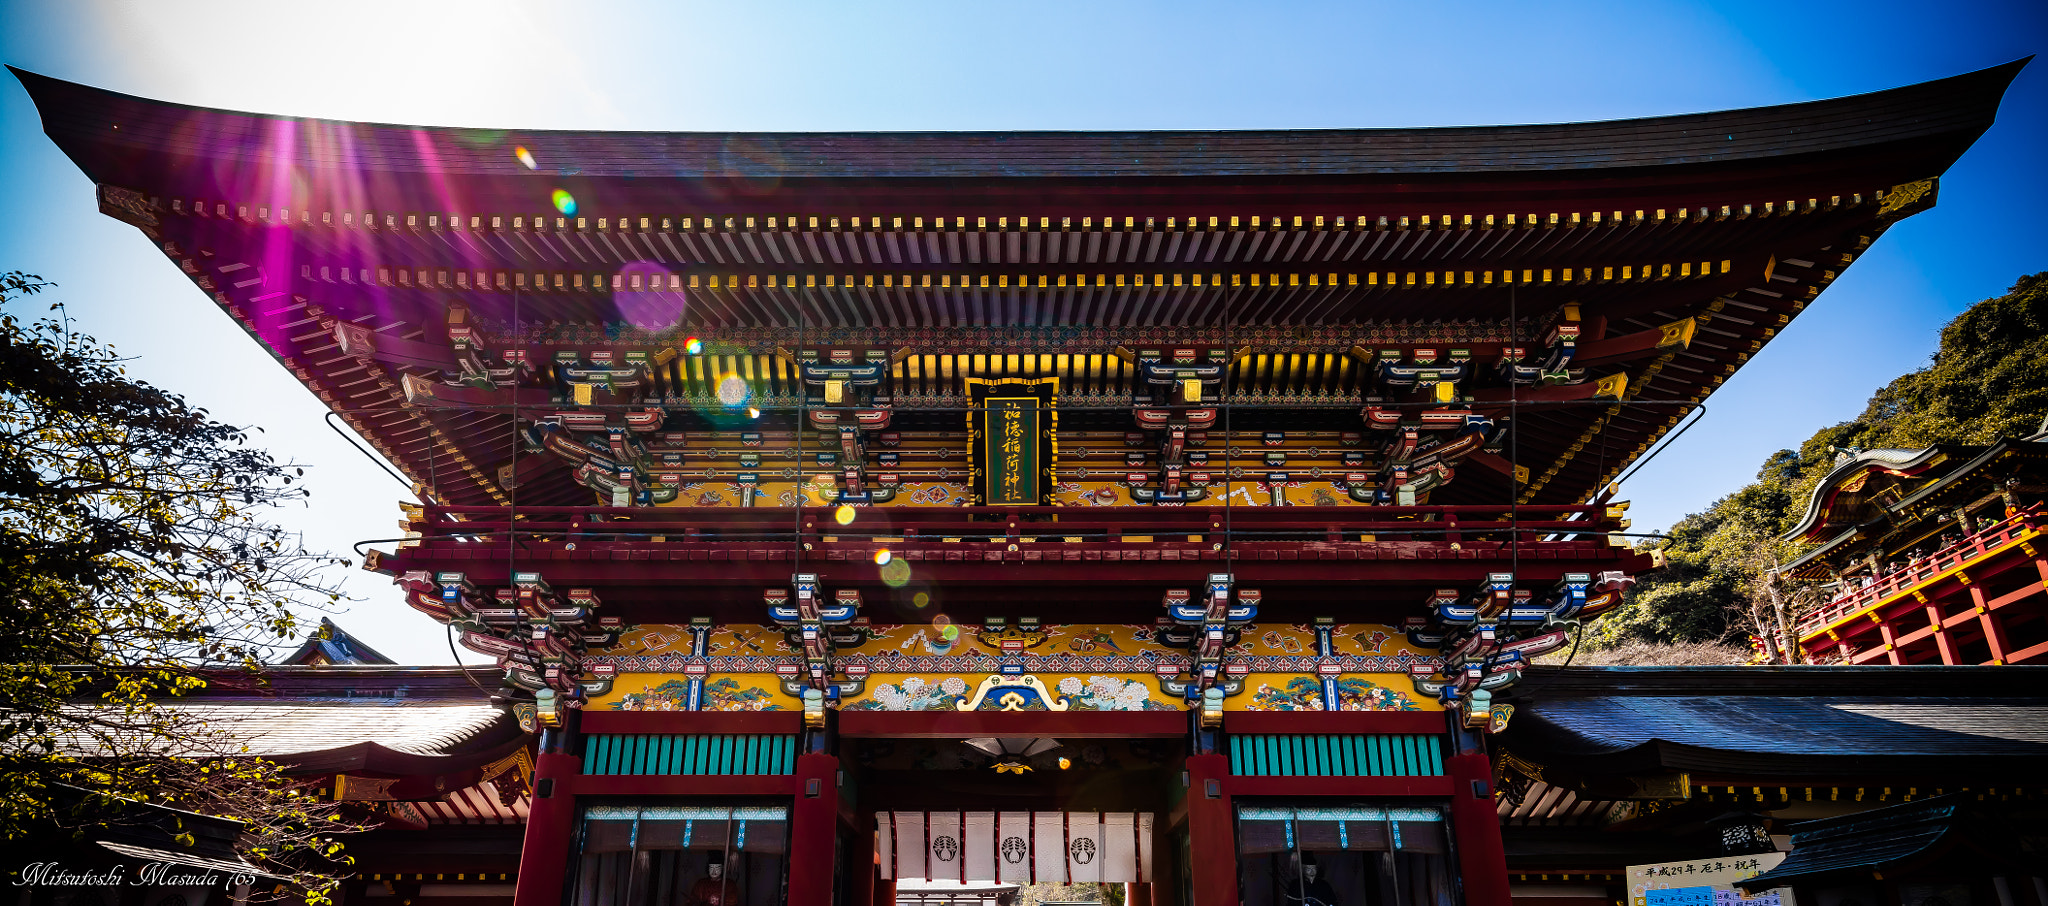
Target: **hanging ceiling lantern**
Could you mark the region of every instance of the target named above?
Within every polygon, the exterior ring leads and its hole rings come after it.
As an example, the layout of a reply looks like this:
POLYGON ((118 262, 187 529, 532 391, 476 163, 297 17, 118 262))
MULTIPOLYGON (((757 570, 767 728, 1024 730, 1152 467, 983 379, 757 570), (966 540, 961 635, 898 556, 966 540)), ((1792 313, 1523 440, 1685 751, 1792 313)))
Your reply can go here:
POLYGON ((1056 739, 1041 737, 984 737, 967 739, 963 742, 970 747, 990 755, 996 759, 993 768, 998 773, 1022 774, 1032 770, 1026 759, 1062 746, 1056 739))

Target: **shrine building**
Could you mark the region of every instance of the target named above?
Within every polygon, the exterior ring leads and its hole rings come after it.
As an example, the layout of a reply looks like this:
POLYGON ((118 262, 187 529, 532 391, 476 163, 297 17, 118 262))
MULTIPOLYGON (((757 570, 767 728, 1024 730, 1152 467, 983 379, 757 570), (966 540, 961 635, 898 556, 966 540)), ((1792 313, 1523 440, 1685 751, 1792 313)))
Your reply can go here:
MULTIPOLYGON (((435 901, 420 885, 502 884, 446 902, 522 906, 942 902, 1034 882, 1124 884, 1130 904, 1508 905, 1504 825, 1569 785, 1586 711, 1544 703, 1531 659, 1563 650, 1659 561, 1637 547, 1616 482, 1898 222, 1935 204, 1941 176, 1986 129, 2020 63, 1844 99, 1733 111, 1567 125, 1241 132, 691 133, 486 130, 340 122, 196 108, 117 94, 17 70, 53 139, 95 184, 101 211, 138 229, 216 306, 414 485, 397 540, 367 557, 434 633, 494 659, 503 723, 448 702, 462 732, 423 742, 424 724, 304 761, 398 828, 365 851, 413 877, 357 894, 435 901), (422 848, 457 824, 476 844, 423 867, 422 848), (1513 765, 1501 757, 1520 710, 1538 723, 1513 765)), ((395 681, 369 649, 325 632, 290 681, 325 697, 350 676, 460 698, 463 671, 395 681)), ((1588 802, 1659 797, 1611 785, 1588 802)))
POLYGON ((2019 664, 2048 662, 2048 550, 2037 550, 2037 542, 2048 522, 2041 505, 2048 494, 2048 423, 2033 435, 1981 445, 1941 444, 1919 450, 1881 449, 1838 452, 1835 466, 1814 489, 1801 522, 1786 534, 1786 540, 1814 542, 1814 547, 1782 570, 1790 578, 1821 582, 1828 601, 1802 615, 1794 635, 1806 658, 1817 662, 1853 664, 2019 664))

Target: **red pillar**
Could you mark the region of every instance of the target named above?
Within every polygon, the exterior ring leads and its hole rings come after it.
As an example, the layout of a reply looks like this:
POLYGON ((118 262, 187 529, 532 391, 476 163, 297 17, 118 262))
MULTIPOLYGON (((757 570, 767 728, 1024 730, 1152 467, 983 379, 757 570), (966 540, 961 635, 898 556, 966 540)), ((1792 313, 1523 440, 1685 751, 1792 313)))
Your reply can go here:
POLYGON ((574 835, 575 805, 567 788, 571 779, 580 774, 580 757, 558 752, 544 752, 536 757, 533 795, 530 802, 514 896, 514 906, 560 906, 564 899, 563 891, 574 835))
POLYGON ((1973 584, 1968 587, 1992 657, 1991 664, 2006 665, 2010 646, 2000 615, 1991 613, 1988 602, 1981 586, 1973 584))
POLYGON ((873 895, 874 899, 874 906, 894 906, 896 899, 896 880, 890 880, 876 879, 874 883, 873 895))
POLYGON ((1469 753, 1450 756, 1447 767, 1453 782, 1451 813, 1467 906, 1510 906, 1510 893, 1498 813, 1493 794, 1489 761, 1483 754, 1469 753))
POLYGON ((1899 666, 1903 663, 1901 654, 1898 649, 1897 642, 1893 628, 1889 619, 1878 617, 1873 613, 1873 618, 1877 619, 1879 632, 1883 641, 1885 654, 1890 664, 1899 666))
MULTIPOLYGON (((1191 780, 1187 796, 1190 849, 1189 884, 1192 894, 1191 906, 1234 906, 1238 903, 1237 872, 1233 814, 1225 783, 1230 771, 1227 757, 1222 755, 1190 755, 1185 762, 1191 780)), ((1155 850, 1154 860, 1171 856, 1155 850)))
POLYGON ((893 899, 878 899, 877 894, 879 875, 873 853, 873 837, 875 825, 872 815, 861 815, 854 821, 857 829, 856 841, 866 841, 866 851, 855 851, 847 853, 847 875, 843 882, 848 888, 849 906, 893 906, 893 899))
POLYGON ((789 870, 788 899, 789 906, 829 906, 833 901, 833 873, 839 800, 837 784, 838 759, 830 755, 813 753, 798 756, 796 767, 797 793, 792 818, 789 870))
POLYGON ((1942 665, 1955 665, 1961 663, 1955 645, 1944 624, 1944 619, 1941 609, 1937 604, 1930 603, 1925 606, 1925 611, 1932 627, 1942 665))

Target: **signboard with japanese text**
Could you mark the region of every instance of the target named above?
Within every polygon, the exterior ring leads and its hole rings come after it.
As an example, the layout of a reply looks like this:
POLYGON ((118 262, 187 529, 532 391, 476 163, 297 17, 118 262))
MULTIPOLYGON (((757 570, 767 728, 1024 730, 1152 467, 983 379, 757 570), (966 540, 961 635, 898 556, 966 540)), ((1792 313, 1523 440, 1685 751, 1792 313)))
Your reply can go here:
POLYGON ((1630 906, 1797 906, 1791 888, 1776 888, 1751 896, 1734 887, 1735 882, 1757 876, 1777 866, 1786 856, 1782 853, 1763 853, 1631 866, 1626 869, 1630 906))
POLYGON ((1033 397, 990 397, 984 402, 983 459, 985 466, 984 502, 992 506, 1029 506, 1041 503, 1040 399, 1033 397))

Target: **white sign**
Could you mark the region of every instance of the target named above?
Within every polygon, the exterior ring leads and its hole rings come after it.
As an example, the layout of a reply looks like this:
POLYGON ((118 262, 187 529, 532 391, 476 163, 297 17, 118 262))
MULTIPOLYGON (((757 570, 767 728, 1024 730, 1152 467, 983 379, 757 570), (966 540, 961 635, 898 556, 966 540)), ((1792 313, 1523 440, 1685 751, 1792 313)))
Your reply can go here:
POLYGON ((1791 888, 1777 888, 1752 896, 1735 887, 1735 882, 1755 877, 1777 866, 1787 854, 1774 852, 1632 866, 1627 867, 1627 884, 1631 906, 1797 906, 1791 888))

